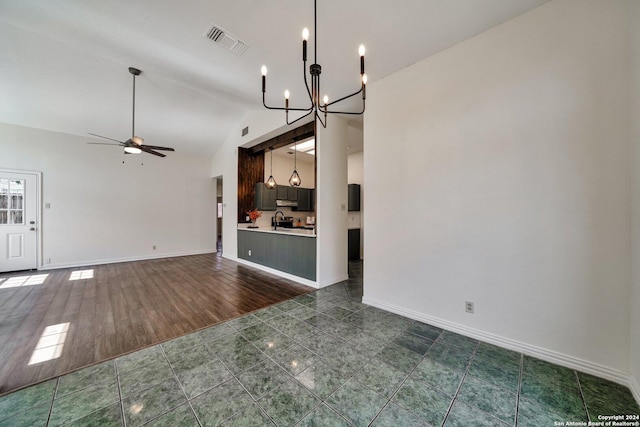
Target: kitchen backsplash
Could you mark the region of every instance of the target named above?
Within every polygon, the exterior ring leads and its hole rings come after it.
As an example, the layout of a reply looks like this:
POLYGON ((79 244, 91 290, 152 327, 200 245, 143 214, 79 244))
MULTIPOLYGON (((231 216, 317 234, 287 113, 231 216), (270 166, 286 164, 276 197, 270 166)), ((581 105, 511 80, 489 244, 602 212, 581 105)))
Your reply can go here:
MULTIPOLYGON (((289 207, 283 207, 278 209, 283 212, 285 217, 292 217, 295 219, 300 218, 303 224, 306 222, 307 216, 313 216, 316 214, 313 212, 308 212, 294 211, 289 207)), ((271 220, 276 211, 262 211, 262 216, 255 223, 260 227, 271 227, 271 220)))

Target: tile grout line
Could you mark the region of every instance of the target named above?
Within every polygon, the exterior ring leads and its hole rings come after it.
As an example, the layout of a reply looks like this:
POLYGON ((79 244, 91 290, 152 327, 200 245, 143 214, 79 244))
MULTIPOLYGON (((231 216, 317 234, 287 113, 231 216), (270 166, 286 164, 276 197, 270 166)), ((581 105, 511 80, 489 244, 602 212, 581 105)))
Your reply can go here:
POLYGON ((591 417, 590 415, 588 406, 582 389, 582 385, 577 370, 573 370, 574 374, 578 384, 578 387, 583 405, 587 415, 587 421, 589 422, 591 421, 591 417))
MULTIPOLYGON (((278 425, 262 406, 258 402, 259 399, 254 398, 253 396, 247 389, 237 376, 229 368, 229 371, 234 379, 239 383, 242 388, 249 396, 253 401, 253 403, 257 405, 260 411, 272 422, 274 426, 278 425)), ((248 368, 238 373, 238 375, 248 371, 259 365, 261 362, 248 368)), ((233 414, 228 418, 223 421, 223 423, 231 418, 237 414, 233 414)), ((268 359, 271 360, 270 356, 265 354, 268 359)), ((219 359, 223 364, 224 366, 224 362, 220 359, 219 359)), ((267 396, 265 395, 261 396, 260 398, 267 396)), ((246 340, 251 344, 253 343, 246 340)), ((241 331, 236 331, 239 333, 241 331)), ((245 340, 246 338, 243 336, 245 340)))
POLYGON ((115 358, 114 360, 113 358, 114 367, 116 378, 116 382, 118 390, 118 395, 120 407, 121 419, 121 425, 125 427, 126 427, 126 418, 124 412, 124 406, 123 402, 120 382, 118 365, 115 358))
MULTIPOLYGON (((327 399, 332 396, 350 380, 355 376, 355 374, 351 376, 332 393, 324 399, 313 391, 309 389, 296 378, 296 375, 292 375, 287 369, 269 355, 264 353, 267 357, 270 360, 277 366, 283 370, 293 380, 298 384, 311 393, 311 395, 317 399, 320 402, 307 412, 294 424, 297 425, 306 417, 324 404, 326 406, 349 424, 353 425, 351 422, 339 413, 334 410, 331 406, 327 404, 327 399)), ((280 330, 272 326, 266 321, 261 321, 271 327, 293 341, 298 345, 312 354, 319 359, 321 363, 328 363, 323 356, 307 347, 303 344, 312 338, 322 333, 326 334, 341 341, 343 341, 334 335, 318 327, 307 322, 305 323, 318 330, 318 332, 304 340, 300 341, 280 330)), ((321 314, 325 311, 339 306, 330 302, 332 307, 328 308, 321 312, 315 314, 321 314)), ((313 365, 301 371, 298 375, 313 367, 313 365)), ((293 347, 293 344, 291 347, 282 350, 279 354, 293 347)), ((300 321, 304 322, 308 319, 300 319, 300 321)), ((260 399, 264 398, 268 393, 263 396, 260 399)), ((338 321, 340 319, 332 319, 338 321)), ((258 407, 262 408, 258 403, 258 407)), ((314 317, 312 315, 308 318, 314 317)))
POLYGON ((518 383, 517 391, 516 396, 516 406, 515 421, 514 426, 517 427, 518 425, 519 417, 520 397, 524 372, 524 355, 520 352, 520 365, 518 383))
MULTIPOLYGON (((215 356, 229 372, 232 378, 236 380, 258 407, 261 412, 277 427, 277 424, 261 405, 257 401, 262 399, 266 394, 257 399, 250 393, 237 376, 252 369, 264 362, 259 362, 241 371, 236 375, 219 356, 214 353, 215 356)), ((271 358, 271 356, 265 353, 256 346, 243 335, 241 331, 248 328, 261 324, 267 325, 277 331, 278 329, 274 328, 265 321, 255 316, 257 320, 257 322, 241 329, 230 326, 234 329, 233 333, 223 335, 226 336, 235 333, 239 334, 239 335, 277 366, 283 369, 285 373, 290 375, 288 371, 280 366, 276 361, 271 358)), ((206 347, 213 352, 209 346, 208 343, 203 340, 206 347)), ((221 422, 224 422, 230 419, 238 413, 236 413, 221 422)), ((200 394, 199 396, 219 386, 220 384, 215 387, 200 394)), ((284 349, 281 351, 285 351, 288 349, 284 349)), ((289 336, 283 333, 287 337, 289 336)), ((224 383, 229 380, 222 382, 224 383)))
MULTIPOLYGON (((417 368, 426 358, 428 350, 422 356, 419 362, 411 370, 397 387, 396 389, 387 402, 370 422, 369 425, 373 424, 385 408, 389 407, 389 404, 393 404, 392 400, 417 368)), ((398 405, 400 407, 406 411, 412 414, 421 420, 425 421, 424 418, 413 412, 409 410, 398 405)), ((429 348, 429 350, 434 343, 435 345, 436 340, 431 340, 430 338, 419 336, 432 342, 429 348)), ((438 335, 438 339, 439 338, 444 330, 438 335)), ((407 331, 408 327, 403 329, 403 331, 407 331)), ((389 344, 393 342, 392 339, 389 344)), ((385 360, 381 362, 386 363, 385 360)))
POLYGON ((479 340, 475 347, 471 357, 467 365, 464 373, 449 406, 449 407, 441 424, 441 426, 444 426, 456 400, 470 369, 471 365, 477 354, 477 351, 480 346, 481 342, 479 340))
MULTIPOLYGON (((161 351, 171 370, 174 376, 174 378, 178 384, 184 396, 189 407, 194 415, 199 426, 202 427, 202 424, 197 414, 193 408, 189 399, 185 392, 184 388, 177 375, 174 368, 165 352, 164 347, 160 344, 159 346, 161 351)), ((149 420, 144 423, 145 424, 157 419, 182 405, 179 405, 175 408, 173 408, 169 411, 162 413, 155 417, 149 420)))
POLYGON ((60 377, 56 377, 56 384, 54 388, 54 393, 53 393, 49 411, 46 423, 46 426, 48 427, 50 422, 54 404, 56 395, 58 390, 60 377))

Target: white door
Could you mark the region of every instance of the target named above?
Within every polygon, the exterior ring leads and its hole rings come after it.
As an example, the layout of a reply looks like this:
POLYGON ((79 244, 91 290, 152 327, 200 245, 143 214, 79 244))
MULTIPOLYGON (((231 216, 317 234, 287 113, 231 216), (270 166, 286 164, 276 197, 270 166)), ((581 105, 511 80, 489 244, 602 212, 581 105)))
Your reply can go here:
POLYGON ((0 272, 37 269, 37 175, 6 172, 0 171, 0 272))

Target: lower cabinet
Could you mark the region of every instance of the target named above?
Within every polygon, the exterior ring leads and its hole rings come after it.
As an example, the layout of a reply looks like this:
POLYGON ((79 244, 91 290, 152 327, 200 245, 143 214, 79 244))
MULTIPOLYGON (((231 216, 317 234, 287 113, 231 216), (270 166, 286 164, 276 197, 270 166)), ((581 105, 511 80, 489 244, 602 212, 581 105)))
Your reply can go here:
POLYGON ((238 230, 238 257, 242 259, 314 281, 316 280, 316 238, 289 234, 268 233, 256 231, 238 230))

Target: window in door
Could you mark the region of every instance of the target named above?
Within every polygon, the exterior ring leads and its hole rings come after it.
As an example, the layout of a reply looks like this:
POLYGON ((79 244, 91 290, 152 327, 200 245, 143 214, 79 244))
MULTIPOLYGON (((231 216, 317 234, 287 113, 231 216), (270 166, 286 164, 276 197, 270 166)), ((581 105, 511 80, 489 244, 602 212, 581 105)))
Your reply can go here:
POLYGON ((0 225, 24 225, 24 196, 25 180, 0 179, 0 225))

